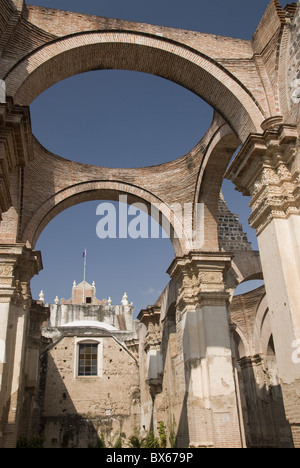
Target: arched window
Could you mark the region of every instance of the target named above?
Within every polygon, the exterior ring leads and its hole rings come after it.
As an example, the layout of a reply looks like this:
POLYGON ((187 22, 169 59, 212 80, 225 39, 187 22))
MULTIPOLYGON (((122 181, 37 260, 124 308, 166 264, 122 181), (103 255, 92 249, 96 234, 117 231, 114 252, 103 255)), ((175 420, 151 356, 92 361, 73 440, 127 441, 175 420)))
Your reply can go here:
POLYGON ((75 378, 88 377, 102 377, 102 340, 96 339, 89 340, 81 339, 76 339, 75 344, 75 378))

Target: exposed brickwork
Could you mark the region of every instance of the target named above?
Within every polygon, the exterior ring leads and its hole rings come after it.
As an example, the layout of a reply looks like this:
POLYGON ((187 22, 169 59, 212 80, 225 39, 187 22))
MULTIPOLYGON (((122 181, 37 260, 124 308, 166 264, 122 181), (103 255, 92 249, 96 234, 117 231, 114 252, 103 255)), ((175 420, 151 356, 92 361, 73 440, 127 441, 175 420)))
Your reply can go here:
MULTIPOLYGON (((22 222, 19 226, 19 238, 34 245, 41 231, 52 218, 66 208, 82 201, 105 198, 118 200, 119 193, 127 194, 129 203, 133 201, 141 200, 147 203, 154 203, 171 207, 175 204, 194 203, 194 193, 203 178, 205 187, 210 185, 209 197, 204 199, 200 197, 199 201, 208 205, 209 209, 205 221, 206 228, 205 240, 207 249, 215 250, 219 249, 218 242, 216 216, 211 218, 211 214, 217 215, 218 202, 225 165, 218 168, 218 181, 217 177, 217 161, 223 151, 226 158, 230 158, 231 153, 227 145, 232 137, 229 127, 225 133, 226 140, 222 143, 223 135, 211 143, 211 137, 218 129, 220 125, 224 126, 223 120, 217 117, 208 132, 198 145, 187 155, 172 162, 153 167, 136 169, 114 169, 95 167, 65 160, 50 153, 41 146, 38 142, 34 140, 34 161, 27 166, 24 172, 25 180, 23 196, 22 222), (208 145, 216 160, 200 179, 199 174, 200 166, 203 162, 203 158, 208 145), (170 191, 169 184, 177 190, 170 191), (168 179, 168 186, 164 183, 168 179), (215 187, 210 187, 213 182, 215 187)), ((173 243, 176 253, 180 255, 185 248, 184 239, 174 239, 173 243)), ((232 152, 236 146, 236 140, 233 136, 233 143, 232 152)), ((8 215, 4 215, 4 221, 8 224, 8 215)))
MULTIPOLYGON (((152 67, 151 72, 180 83, 199 94, 228 117, 234 126, 242 125, 248 118, 247 112, 255 127, 259 128, 260 121, 268 116, 269 109, 268 98, 261 91, 261 73, 257 73, 255 60, 251 62, 253 55, 251 42, 242 40, 162 27, 60 11, 38 7, 28 7, 14 36, 14 41, 6 49, 6 57, 2 64, 2 76, 7 76, 8 93, 14 95, 24 79, 40 65, 38 73, 29 80, 22 91, 18 91, 18 103, 28 103, 40 92, 57 81, 73 74, 99 67, 122 68, 149 72, 148 66, 152 67), (84 63, 80 54, 76 56, 79 46, 85 46, 84 63), (95 53, 106 60, 102 63, 95 64, 95 53), (49 74, 44 60, 53 59, 49 74), (16 60, 20 60, 22 54, 27 58, 15 68, 16 60), (205 81, 203 89, 198 88, 207 74, 211 79, 205 81), (115 43, 112 54, 105 42, 115 43), (169 62, 175 59, 175 53, 179 64, 171 66, 169 62), (238 99, 228 106, 228 99, 232 99, 233 95, 238 99), (139 44, 143 45, 143 56, 139 56, 139 44), (240 103, 247 111, 242 117, 240 103), (126 54, 126 64, 118 53, 126 54), (239 122, 234 112, 235 107, 240 115, 239 122), (179 66, 181 71, 180 77, 175 74, 179 66), (55 57, 59 51, 62 61, 55 57), (197 69, 193 70, 192 62, 196 64, 197 69), (216 80, 210 87, 209 81, 216 80), (45 46, 51 40, 53 45, 45 46), (134 49, 134 63, 131 54, 134 49), (52 42, 56 37, 60 40, 52 42), (201 72, 203 76, 196 77, 201 72), (130 48, 125 47, 129 42, 130 48), (69 54, 62 54, 64 50, 69 54), (14 50, 13 56, 10 47, 14 50), (81 67, 76 70, 75 66, 81 67)), ((260 32, 255 36, 259 38, 261 44, 265 41, 260 32)), ((276 25, 277 12, 272 10, 271 13, 276 25)), ((242 137, 244 128, 237 130, 242 137)))
MULTIPOLYGON (((88 387, 94 413, 100 412, 104 419, 107 404, 123 414, 126 428, 140 427, 140 410, 148 428, 159 417, 167 425, 175 420, 178 445, 238 447, 244 444, 242 413, 246 410, 250 429, 246 437, 249 446, 273 446, 289 446, 291 439, 282 408, 280 384, 270 341, 272 331, 279 347, 280 375, 289 377, 282 384, 287 416, 293 433, 295 446, 299 445, 299 410, 298 383, 290 359, 288 336, 282 340, 281 325, 283 319, 292 338, 297 337, 298 306, 283 315, 278 301, 273 301, 272 324, 278 327, 273 331, 262 291, 234 299, 231 311, 235 324, 231 330, 236 343, 236 357, 231 349, 227 307, 230 294, 240 281, 261 275, 261 267, 257 253, 252 251, 237 217, 230 213, 219 193, 226 168, 239 145, 244 145, 227 173, 244 193, 252 195, 253 218, 260 236, 273 219, 266 212, 270 205, 276 219, 284 213, 282 221, 291 238, 290 263, 299 258, 296 216, 299 203, 299 136, 300 122, 299 103, 291 98, 291 91, 299 73, 299 49, 300 5, 290 4, 283 10, 277 0, 271 0, 253 36, 249 41, 25 5, 24 0, 0 0, 0 210, 3 214, 0 230, 2 244, 0 334, 1 344, 9 341, 7 362, 0 362, 0 390, 5 397, 0 402, 0 445, 15 446, 21 412, 15 410, 23 399, 22 390, 16 383, 22 380, 24 372, 22 362, 28 349, 22 318, 31 305, 29 276, 37 273, 42 266, 37 254, 31 250, 45 226, 60 212, 80 202, 103 199, 118 200, 119 194, 128 195, 128 204, 138 201, 160 205, 162 212, 177 204, 190 203, 195 228, 198 203, 201 214, 202 244, 196 248, 187 242, 188 236, 177 239, 171 234, 176 257, 168 271, 178 283, 179 293, 174 299, 174 287, 169 288, 172 298, 161 297, 156 305, 143 311, 139 345, 140 367, 138 372, 136 357, 122 346, 122 359, 118 342, 102 331, 104 372, 100 386, 89 386, 86 381, 79 381, 81 389, 74 389, 74 354, 63 357, 67 347, 76 345, 70 329, 55 346, 48 348, 49 366, 43 402, 48 442, 51 443, 51 434, 61 428, 57 441, 66 443, 67 434, 60 440, 64 427, 74 424, 85 432, 89 431, 82 417, 88 414, 92 406, 81 396, 88 387), (94 167, 65 160, 49 152, 32 138, 28 105, 44 90, 63 79, 95 69, 123 69, 150 73, 178 83, 205 99, 216 111, 211 127, 196 147, 188 154, 172 162, 154 167, 125 169, 94 167), (15 265, 15 249, 27 251, 21 264, 15 265), (246 388, 243 401, 238 392, 238 371, 246 388), (110 378, 118 394, 112 400, 107 383, 110 378), (33 258, 39 260, 33 270, 33 258), (126 384, 120 388, 120 376, 126 384), (142 401, 139 409, 140 385, 142 401)), ((287 299, 283 307, 298 300, 285 277, 279 283, 265 260, 265 271, 287 299)), ((281 256, 274 270, 281 272, 287 260, 280 249, 281 256)), ((137 339, 131 338, 130 349, 137 351, 137 339)), ((24 415, 30 413, 30 397, 24 407, 24 415)), ((124 320, 118 315, 118 327, 124 329, 124 320)), ((264 253, 268 259, 268 246, 263 243, 264 253)))
POLYGON ((219 201, 218 220, 218 230, 219 246, 221 250, 232 251, 230 252, 241 250, 252 250, 251 245, 248 241, 247 236, 243 230, 243 228, 239 221, 238 215, 231 213, 229 209, 223 196, 221 196, 219 201))
MULTIPOLYGON (((272 83, 275 77, 272 72, 276 58, 274 44, 278 41, 284 17, 277 2, 272 2, 262 20, 251 42, 247 41, 161 27, 30 6, 26 8, 16 24, 13 38, 6 43, 1 60, 2 76, 6 76, 7 93, 15 96, 17 102, 29 104, 33 98, 53 83, 73 74, 99 67, 134 69, 157 74, 178 82, 202 96, 215 107, 219 108, 241 137, 258 127, 272 105, 272 83), (266 57, 257 58, 267 43, 272 52, 270 56, 265 52, 266 57), (100 53, 103 63, 96 65, 100 53), (264 86, 260 86, 261 77, 265 77, 264 86), (205 86, 201 91, 194 86, 205 86), (252 52, 256 52, 254 62, 252 52)), ((218 249, 217 228, 217 207, 221 182, 229 158, 238 145, 229 134, 226 140, 215 141, 215 146, 207 146, 209 137, 184 159, 153 169, 122 171, 99 169, 88 172, 88 168, 54 158, 36 143, 34 148, 35 162, 25 170, 21 205, 15 208, 20 215, 19 233, 14 232, 9 238, 32 242, 36 240, 41 230, 51 218, 63 209, 85 198, 90 187, 82 188, 81 195, 74 184, 94 180, 96 172, 98 180, 118 180, 142 188, 141 198, 145 199, 145 191, 152 193, 146 199, 167 204, 188 202, 193 201, 195 186, 201 202, 205 201, 205 223, 204 248, 211 250, 218 249), (53 206, 53 195, 61 191, 59 208, 53 206), (204 172, 202 160, 205 150, 211 153, 204 172), (172 192, 167 191, 164 183, 167 178, 176 190, 172 192), (75 171, 68 182, 63 165, 69 165, 68 173, 75 171), (40 205, 44 197, 47 201, 48 206, 40 205), (31 229, 28 225, 29 219, 33 219, 31 229), (220 180, 216 185, 217 173, 220 180), (196 182, 196 174, 201 175, 196 182), (39 225, 43 217, 43 226, 39 225)), ((12 11, 4 0, 5 9, 3 28, 11 15, 19 15, 17 10, 12 11)), ((120 190, 121 186, 107 184, 102 190, 120 190)), ((177 245, 175 250, 181 255, 183 247, 177 245)), ((6 233, 9 224, 7 216, 4 220, 6 233)), ((100 186, 94 183, 93 190, 95 195, 100 186)), ((132 190, 125 186, 125 193, 132 190)), ((136 197, 139 188, 133 192, 136 197)))
POLYGON ((298 129, 300 129, 300 113, 299 111, 300 101, 300 36, 299 32, 300 28, 300 5, 298 1, 298 6, 294 13, 294 17, 291 26, 291 36, 289 41, 287 55, 288 53, 288 64, 286 72, 288 89, 286 90, 287 98, 286 96, 289 113, 289 121, 292 122, 297 121, 298 125, 298 129))

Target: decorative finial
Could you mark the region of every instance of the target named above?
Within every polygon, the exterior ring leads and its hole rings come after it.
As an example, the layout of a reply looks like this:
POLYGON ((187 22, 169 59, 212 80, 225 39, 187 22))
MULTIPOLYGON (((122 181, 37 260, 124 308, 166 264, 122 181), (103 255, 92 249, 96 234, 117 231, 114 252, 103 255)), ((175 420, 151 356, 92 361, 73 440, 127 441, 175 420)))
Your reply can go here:
POLYGON ((39 302, 40 300, 43 304, 44 302, 44 294, 42 289, 39 295, 39 302))
POLYGON ((107 302, 108 306, 111 306, 112 302, 112 300, 110 296, 107 302))
POLYGON ((95 281, 93 281, 92 286, 94 289, 95 287, 95 281))
POLYGON ((57 305, 59 303, 59 299, 57 295, 54 301, 55 304, 57 305))
POLYGON ((73 283, 73 288, 77 286, 75 285, 77 285, 75 279, 73 283))
POLYGON ((124 306, 128 305, 128 297, 126 292, 125 292, 121 302, 122 305, 124 306))

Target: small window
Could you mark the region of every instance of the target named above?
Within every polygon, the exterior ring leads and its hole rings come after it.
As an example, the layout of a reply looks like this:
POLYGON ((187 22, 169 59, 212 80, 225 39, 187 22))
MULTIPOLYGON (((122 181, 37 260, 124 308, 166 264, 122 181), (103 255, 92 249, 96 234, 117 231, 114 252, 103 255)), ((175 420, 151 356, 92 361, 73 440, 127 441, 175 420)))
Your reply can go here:
POLYGON ((83 343, 85 344, 79 344, 79 350, 78 371, 78 376, 98 376, 98 344, 83 343))
POLYGON ((92 298, 90 297, 86 297, 86 304, 91 304, 92 302, 92 298))

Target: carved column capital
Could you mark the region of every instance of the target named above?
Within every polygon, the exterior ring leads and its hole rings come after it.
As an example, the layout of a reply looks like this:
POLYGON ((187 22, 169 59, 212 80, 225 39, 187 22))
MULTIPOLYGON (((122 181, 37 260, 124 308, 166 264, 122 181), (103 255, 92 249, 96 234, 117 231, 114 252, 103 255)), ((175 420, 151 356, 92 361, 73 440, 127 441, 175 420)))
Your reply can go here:
POLYGON ((2 213, 7 211, 12 204, 9 185, 9 175, 12 170, 17 167, 24 167, 28 161, 32 160, 33 156, 32 137, 31 122, 29 108, 15 105, 10 97, 5 103, 0 103, 0 220, 2 213))
POLYGON ((159 306, 149 306, 145 309, 141 310, 138 316, 138 320, 142 323, 144 323, 147 329, 147 333, 145 339, 144 345, 144 349, 146 352, 150 349, 159 349, 161 344, 162 338, 161 328, 160 323, 160 313, 161 311, 159 306))
POLYGON ((160 316, 161 310, 159 306, 155 305, 153 306, 149 306, 141 311, 138 316, 138 320, 145 325, 147 329, 144 341, 144 349, 146 357, 147 367, 147 375, 146 382, 149 387, 150 393, 153 400, 157 394, 161 393, 163 381, 163 369, 161 353, 162 331, 160 320, 160 316))
POLYGON ((34 275, 39 273, 42 268, 42 262, 40 252, 29 249, 23 244, 3 245, 0 245, 0 302, 12 302, 18 304, 23 304, 27 301, 31 301, 30 281, 34 275))
POLYGON ((230 179, 235 183, 237 190, 251 197, 251 203, 252 213, 249 219, 251 227, 255 228, 258 234, 275 218, 286 218, 291 214, 300 214, 300 169, 296 162, 297 149, 296 144, 298 136, 297 128, 290 125, 281 125, 277 127, 268 129, 262 134, 251 134, 226 173, 226 177, 230 179))
POLYGON ((169 275, 178 283, 179 289, 178 294, 177 309, 183 313, 188 310, 195 310, 202 305, 213 305, 224 304, 224 300, 228 300, 228 295, 225 290, 224 279, 224 273, 230 268, 232 257, 226 253, 220 252, 191 252, 183 257, 175 258, 168 270, 169 275))

